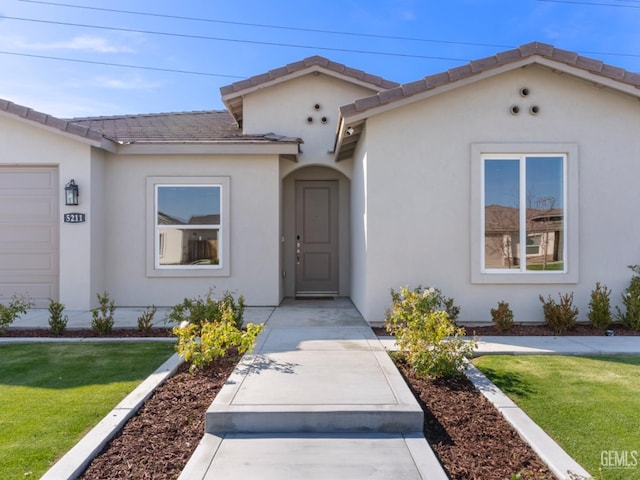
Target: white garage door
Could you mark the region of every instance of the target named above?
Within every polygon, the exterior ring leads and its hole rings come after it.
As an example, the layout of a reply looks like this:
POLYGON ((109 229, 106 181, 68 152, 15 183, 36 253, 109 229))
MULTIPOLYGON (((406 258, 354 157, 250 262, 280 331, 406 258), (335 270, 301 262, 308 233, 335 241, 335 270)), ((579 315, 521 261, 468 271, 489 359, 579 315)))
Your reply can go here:
POLYGON ((47 307, 49 298, 58 300, 58 190, 57 169, 50 167, 0 167, 0 302, 7 303, 13 294, 27 294, 35 302, 37 307, 47 307))

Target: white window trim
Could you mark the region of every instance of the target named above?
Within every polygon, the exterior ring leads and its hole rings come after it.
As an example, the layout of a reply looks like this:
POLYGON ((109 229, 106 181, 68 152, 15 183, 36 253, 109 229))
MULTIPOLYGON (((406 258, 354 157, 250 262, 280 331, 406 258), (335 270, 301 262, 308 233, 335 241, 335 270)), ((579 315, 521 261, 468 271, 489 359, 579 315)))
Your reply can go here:
POLYGON ((230 177, 187 177, 165 176, 155 176, 146 178, 147 218, 146 266, 146 274, 150 277, 217 277, 230 276, 230 230, 229 226, 230 198, 230 177), (157 266, 158 238, 156 234, 156 186, 182 186, 216 185, 221 187, 220 198, 220 224, 218 250, 219 265, 208 266, 196 265, 166 266, 157 266))
POLYGON ((574 143, 473 143, 471 147, 471 219, 470 251, 471 265, 471 282, 481 284, 576 284, 579 280, 579 254, 578 231, 579 214, 578 177, 578 146, 574 143), (564 193, 565 225, 565 270, 561 272, 485 270, 483 265, 484 253, 483 223, 484 219, 483 203, 484 189, 482 178, 484 158, 488 155, 503 155, 513 155, 550 156, 565 155, 565 189, 564 193))

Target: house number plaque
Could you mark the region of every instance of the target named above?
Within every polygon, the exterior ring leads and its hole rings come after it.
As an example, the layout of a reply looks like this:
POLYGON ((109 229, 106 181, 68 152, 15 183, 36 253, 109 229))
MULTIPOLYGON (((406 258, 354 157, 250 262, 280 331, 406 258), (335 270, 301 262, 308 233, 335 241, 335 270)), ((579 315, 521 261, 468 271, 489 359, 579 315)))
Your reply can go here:
POLYGON ((63 217, 64 223, 84 223, 86 220, 86 214, 84 213, 65 213, 63 217))

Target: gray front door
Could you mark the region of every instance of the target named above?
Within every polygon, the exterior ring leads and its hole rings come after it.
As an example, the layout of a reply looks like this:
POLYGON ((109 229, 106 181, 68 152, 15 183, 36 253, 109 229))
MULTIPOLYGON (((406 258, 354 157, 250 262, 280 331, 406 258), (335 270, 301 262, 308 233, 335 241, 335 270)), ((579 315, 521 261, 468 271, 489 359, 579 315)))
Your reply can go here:
POLYGON ((338 181, 296 181, 296 229, 295 233, 296 289, 296 296, 338 294, 338 181))

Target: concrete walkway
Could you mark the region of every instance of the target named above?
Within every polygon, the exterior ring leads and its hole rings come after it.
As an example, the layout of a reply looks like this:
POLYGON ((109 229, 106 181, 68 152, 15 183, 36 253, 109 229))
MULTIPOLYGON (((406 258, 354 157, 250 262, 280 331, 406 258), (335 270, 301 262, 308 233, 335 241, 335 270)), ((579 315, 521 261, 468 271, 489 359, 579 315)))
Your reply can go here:
POLYGON ((224 478, 278 480, 304 478, 308 480, 345 479, 447 479, 446 475, 422 434, 423 412, 392 363, 384 348, 350 302, 346 300, 285 301, 270 317, 252 355, 245 356, 207 412, 205 436, 180 477, 185 480, 224 478))
MULTIPOLYGON (((223 478, 276 480, 293 478, 318 479, 397 479, 435 480, 448 478, 422 434, 423 413, 386 352, 396 348, 392 337, 377 338, 348 299, 305 301, 288 300, 278 307, 251 307, 246 310, 245 320, 266 324, 253 353, 244 357, 206 414, 206 434, 179 479, 186 480, 223 478)), ((480 337, 476 354, 560 354, 583 355, 640 353, 640 337, 480 337)), ((530 440, 541 458, 560 458, 559 465, 565 465, 572 460, 525 416, 513 405, 485 378, 472 368, 470 377, 510 422, 509 415, 524 425, 521 435, 530 440)), ((47 328, 48 311, 32 310, 10 328, 47 328)), ((136 327, 138 317, 144 309, 116 309, 116 327, 136 327)), ((91 328, 91 313, 69 311, 69 328, 91 328)), ((155 325, 163 327, 167 310, 158 310, 155 325)), ((22 340, 5 338, 1 342, 22 340)))

